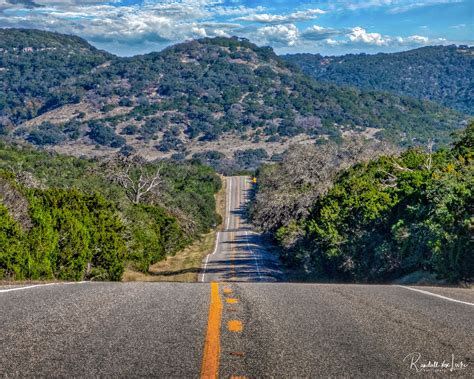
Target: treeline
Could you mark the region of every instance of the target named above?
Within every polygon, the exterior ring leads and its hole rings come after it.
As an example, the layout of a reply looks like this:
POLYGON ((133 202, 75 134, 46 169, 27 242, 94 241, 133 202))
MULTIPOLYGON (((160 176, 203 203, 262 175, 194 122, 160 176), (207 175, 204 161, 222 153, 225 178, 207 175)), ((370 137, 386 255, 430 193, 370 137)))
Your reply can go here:
POLYGON ((385 91, 401 95, 430 100, 458 110, 468 114, 474 114, 474 70, 473 47, 452 45, 450 46, 429 46, 403 52, 391 53, 381 53, 373 55, 365 54, 349 54, 337 57, 324 57, 318 54, 301 54, 287 55, 282 58, 298 66, 305 72, 319 81, 330 82, 338 85, 353 86, 365 90, 385 91))
POLYGON ((400 154, 385 154, 371 159, 366 149, 361 149, 367 156, 357 158, 357 154, 346 154, 345 163, 332 165, 333 170, 321 170, 323 160, 328 159, 329 163, 338 156, 343 157, 343 150, 321 153, 313 149, 313 156, 305 160, 295 161, 295 154, 287 154, 281 164, 263 167, 259 173, 259 186, 252 212, 255 223, 270 234, 281 248, 281 257, 289 266, 297 268, 313 279, 370 282, 393 280, 412 273, 428 273, 448 282, 472 281, 474 277, 474 250, 472 234, 474 226, 473 192, 474 184, 474 123, 471 123, 457 139, 452 148, 432 152, 418 148, 408 150, 400 154), (290 171, 295 177, 291 183, 280 178, 287 176, 290 171), (352 158, 360 161, 346 169, 352 158))
POLYGON ((181 249, 220 222, 219 216, 215 212, 214 194, 218 191, 221 185, 219 177, 209 168, 196 164, 179 164, 167 162, 148 163, 138 159, 110 159, 106 161, 81 159, 35 151, 26 147, 10 147, 0 143, 0 279, 120 280, 126 266, 146 273, 150 265, 181 249))
MULTIPOLYGON (((260 148, 256 149, 236 150, 233 155, 233 159, 227 158, 225 154, 215 150, 208 150, 195 153, 191 156, 193 161, 212 167, 216 171, 224 175, 229 176, 254 172, 263 162, 268 161, 270 157, 264 148, 260 148)), ((172 157, 178 159, 179 157, 174 156, 172 157)))

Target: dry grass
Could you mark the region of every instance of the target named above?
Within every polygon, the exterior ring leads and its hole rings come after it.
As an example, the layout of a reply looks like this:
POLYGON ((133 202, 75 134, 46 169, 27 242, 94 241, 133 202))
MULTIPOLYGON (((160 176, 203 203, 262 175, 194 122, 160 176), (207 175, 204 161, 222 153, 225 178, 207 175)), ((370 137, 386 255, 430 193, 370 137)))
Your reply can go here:
MULTIPOLYGON (((197 282, 199 273, 201 272, 202 261, 207 254, 212 253, 215 245, 216 233, 221 227, 201 237, 202 238, 183 250, 151 266, 148 274, 134 271, 127 269, 123 276, 123 281, 140 281, 149 282, 153 281, 191 282, 197 282)), ((225 214, 225 181, 222 177, 223 187, 216 196, 217 211, 223 218, 225 214)))

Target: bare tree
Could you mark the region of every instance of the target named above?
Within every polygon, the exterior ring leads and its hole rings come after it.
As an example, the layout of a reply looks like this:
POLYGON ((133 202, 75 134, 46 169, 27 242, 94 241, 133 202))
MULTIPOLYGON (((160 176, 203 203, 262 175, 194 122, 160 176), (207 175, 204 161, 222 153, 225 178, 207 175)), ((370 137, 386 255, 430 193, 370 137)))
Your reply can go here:
POLYGON ((425 167, 427 170, 431 170, 432 166, 432 159, 434 142, 430 139, 429 139, 427 147, 427 157, 425 165, 425 167))
POLYGON ((397 151, 389 145, 378 141, 370 141, 359 139, 353 139, 340 146, 330 143, 318 146, 312 145, 293 145, 285 154, 283 160, 280 164, 269 167, 262 171, 260 179, 260 187, 254 203, 253 218, 255 224, 264 230, 271 230, 281 225, 289 226, 291 222, 295 238, 298 236, 298 230, 294 226, 294 222, 305 218, 309 213, 311 208, 317 199, 325 194, 332 186, 336 177, 340 171, 360 162, 366 162, 382 155, 392 155, 397 151))
POLYGON ((163 180, 162 175, 163 165, 160 164, 152 170, 145 162, 136 158, 128 160, 124 158, 109 165, 109 177, 111 177, 113 181, 122 186, 126 191, 128 198, 135 204, 139 204, 145 196, 152 193, 156 194, 157 190, 163 185, 163 180))

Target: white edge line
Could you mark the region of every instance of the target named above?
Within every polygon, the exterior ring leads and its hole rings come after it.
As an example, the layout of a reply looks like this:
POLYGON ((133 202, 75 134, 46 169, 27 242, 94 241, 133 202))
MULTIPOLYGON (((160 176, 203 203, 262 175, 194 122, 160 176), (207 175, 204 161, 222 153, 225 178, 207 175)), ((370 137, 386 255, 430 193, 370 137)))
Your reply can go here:
POLYGON ((226 229, 229 229, 230 225, 231 206, 232 188, 232 177, 229 177, 229 181, 228 179, 229 185, 228 191, 227 207, 227 214, 226 229))
MULTIPOLYGON (((232 177, 229 177, 228 184, 229 182, 229 186, 226 192, 230 193, 229 194, 227 200, 227 212, 226 229, 230 228, 229 227, 230 221, 230 217, 231 195, 232 181, 232 177)), ((220 232, 217 232, 216 236, 216 240, 214 250, 212 253, 207 255, 206 258, 201 278, 201 282, 204 282, 207 267, 209 258, 210 255, 214 255, 215 254, 217 250, 220 232)))
POLYGON ((216 235, 216 239, 214 249, 212 253, 207 255, 206 258, 203 270, 203 273, 201 278, 201 282, 204 282, 205 276, 206 271, 209 258, 210 255, 214 255, 216 253, 218 245, 219 240, 220 232, 217 232, 216 235))
POLYGON ((446 300, 458 303, 474 306, 474 303, 471 303, 458 300, 454 299, 444 296, 440 295, 430 292, 419 289, 414 288, 400 285, 397 285, 397 287, 404 288, 408 290, 410 290, 422 293, 428 295, 440 298, 446 300))
POLYGON ((75 284, 79 284, 86 283, 86 281, 82 281, 80 282, 71 282, 57 283, 53 283, 39 284, 22 287, 13 288, 7 289, 2 289, 1 288, 0 293, 3 293, 15 291, 24 290, 37 287, 41 287, 55 285, 75 284))
POLYGON ((245 231, 246 239, 246 243, 249 250, 253 255, 255 260, 258 274, 260 281, 262 278, 259 266, 258 260, 254 251, 250 247, 248 240, 248 233, 249 232, 245 231))

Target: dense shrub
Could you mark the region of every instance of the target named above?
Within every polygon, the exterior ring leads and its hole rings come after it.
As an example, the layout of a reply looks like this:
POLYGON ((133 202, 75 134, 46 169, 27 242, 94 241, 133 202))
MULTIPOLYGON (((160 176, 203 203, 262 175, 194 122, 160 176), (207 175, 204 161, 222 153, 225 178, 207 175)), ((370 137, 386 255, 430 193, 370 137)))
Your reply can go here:
MULTIPOLYGON (((20 174, 16 176, 6 170, 5 179, 26 196, 28 216, 31 220, 31 229, 19 224, 13 217, 12 209, 8 210, 2 191, 0 195, 0 278, 31 279, 47 279, 52 278, 74 280, 88 279, 101 280, 120 280, 125 265, 130 265, 146 273, 150 265, 176 252, 220 222, 215 210, 214 194, 218 191, 221 185, 219 177, 209 168, 196 164, 160 162, 162 169, 159 187, 149 196, 144 196, 139 204, 134 204, 128 195, 127 190, 113 178, 121 175, 124 166, 110 161, 87 160, 36 151, 25 147, 19 149, 6 146, 0 143, 0 170, 18 169, 20 174)), ((132 160, 126 162, 125 166, 146 174, 156 172, 158 164, 132 160)))
POLYGON ((474 99, 472 95, 474 68, 472 57, 473 47, 450 46, 430 46, 403 52, 384 54, 349 54, 342 57, 324 57, 318 54, 301 54, 287 55, 282 58, 298 66, 305 72, 319 81, 324 81, 344 85, 355 86, 362 89, 385 91, 421 99, 429 99, 469 114, 474 114, 474 99))
POLYGON ((59 126, 46 122, 40 125, 37 129, 30 132, 27 138, 28 141, 36 145, 55 145, 60 143, 64 141, 66 137, 62 131, 59 126))
POLYGON ((114 130, 110 127, 97 123, 91 123, 90 128, 89 136, 92 140, 101 145, 108 146, 115 148, 121 147, 125 144, 126 140, 122 137, 116 134, 114 130))
MULTIPOLYGON (((273 223, 271 231, 276 240, 282 247, 282 257, 288 264, 299 267, 320 278, 361 281, 380 281, 389 280, 418 271, 430 272, 449 282, 470 281, 474 280, 474 249, 472 237, 474 210, 474 154, 473 147, 474 123, 471 123, 451 150, 442 150, 435 153, 428 153, 418 149, 409 150, 398 156, 384 156, 366 163, 357 164, 337 176, 327 193, 323 193, 312 203, 310 212, 303 217, 273 223)), ((297 195, 292 201, 296 206, 299 199, 297 195)), ((273 170, 278 170, 278 166, 273 166, 273 170)), ((301 196, 309 196, 302 192, 301 196)))
MULTIPOLYGON (((249 135, 255 143, 276 134, 290 138, 302 133, 312 136, 323 134, 320 124, 329 132, 324 135, 334 140, 341 140, 341 128, 355 129, 371 127, 381 129, 380 137, 405 146, 412 146, 434 138, 437 143, 444 144, 450 141, 449 135, 465 119, 463 115, 433 103, 404 97, 399 94, 364 91, 316 81, 281 59, 269 47, 261 48, 246 40, 235 38, 206 38, 169 47, 161 52, 126 58, 119 58, 96 49, 80 38, 30 30, 0 29, 0 47, 9 53, 0 54, 0 66, 7 69, 0 72, 0 117, 7 118, 13 127, 66 104, 83 102, 109 113, 116 104, 134 108, 127 112, 124 108, 117 112, 116 124, 106 122, 101 115, 88 111, 86 119, 104 125, 91 127, 90 137, 99 145, 117 147, 123 145, 123 140, 115 135, 113 128, 140 121, 139 130, 127 129, 122 133, 137 134, 142 141, 149 141, 158 137, 158 132, 165 132, 176 127, 190 138, 212 141, 231 131, 242 137, 248 131, 255 132, 263 126, 264 136, 249 135), (159 97, 146 95, 150 89, 155 89, 159 97), (184 63, 184 59, 195 59, 199 64, 184 63), (311 118, 318 123, 307 123, 311 118)), ((428 82, 431 89, 440 89, 436 77, 426 77, 425 63, 428 59, 412 53, 407 61, 421 62, 407 75, 392 75, 398 68, 390 70, 390 83, 409 78, 408 86, 428 82)), ((456 47, 439 47, 437 73, 447 59, 458 77, 470 77, 460 74, 469 72, 470 52, 458 53, 456 47)), ((440 95, 452 105, 460 95, 467 106, 472 105, 469 83, 448 81, 444 71, 441 76, 449 88, 440 95)), ((51 136, 33 133, 32 139, 38 143, 55 143, 51 136)), ((164 151, 172 151, 175 140, 163 140, 160 147, 164 151)), ((384 79, 388 75, 375 75, 367 80, 369 84, 384 79)), ((364 68, 373 73, 376 63, 364 68)), ((70 138, 77 138, 78 134, 72 131, 70 138)), ((400 65, 411 70, 412 64, 400 65)), ((346 66, 338 63, 330 66, 346 66)), ((319 65, 323 70, 328 65, 319 65)))
POLYGON ((30 213, 33 226, 30 230, 24 231, 13 221, 4 207, 0 205, 0 218, 1 222, 0 243, 2 254, 0 261, 0 271, 3 277, 18 279, 49 279, 78 280, 88 279, 119 280, 123 274, 124 264, 125 242, 122 235, 123 226, 113 209, 112 205, 99 195, 85 195, 76 190, 52 189, 28 191, 27 195, 30 203, 30 213))
POLYGON ((190 238, 185 236, 176 219, 168 214, 162 208, 140 205, 129 210, 128 218, 135 221, 130 226, 130 230, 134 238, 132 239, 131 252, 129 258, 133 261, 136 268, 143 272, 147 272, 150 265, 161 260, 167 255, 173 254, 185 246, 190 238))

